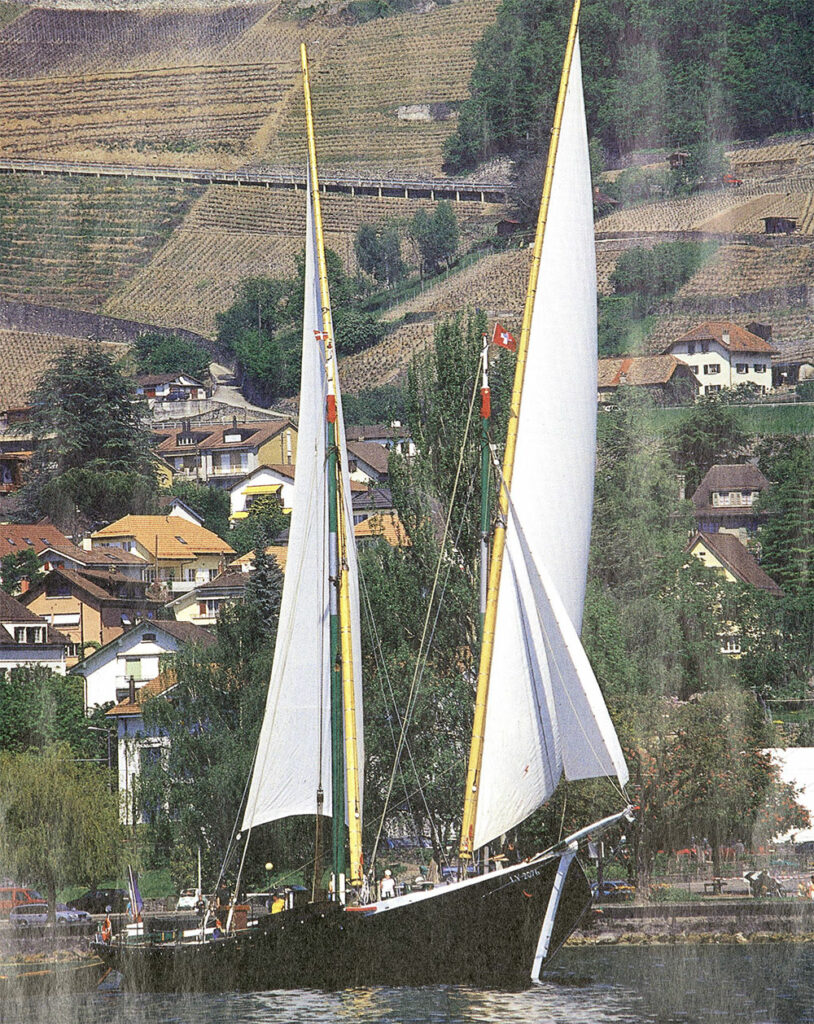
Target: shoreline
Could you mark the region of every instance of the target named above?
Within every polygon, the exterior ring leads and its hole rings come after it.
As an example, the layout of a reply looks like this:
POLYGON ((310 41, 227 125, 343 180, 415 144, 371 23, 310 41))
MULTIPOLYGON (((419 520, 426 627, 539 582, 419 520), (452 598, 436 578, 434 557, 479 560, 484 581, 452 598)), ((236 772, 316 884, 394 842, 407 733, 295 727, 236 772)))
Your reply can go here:
POLYGON ((566 942, 567 946, 649 945, 696 944, 737 944, 777 942, 814 943, 814 905, 812 901, 793 897, 782 899, 740 899, 711 897, 708 901, 649 905, 595 905, 586 913, 586 917, 566 942))

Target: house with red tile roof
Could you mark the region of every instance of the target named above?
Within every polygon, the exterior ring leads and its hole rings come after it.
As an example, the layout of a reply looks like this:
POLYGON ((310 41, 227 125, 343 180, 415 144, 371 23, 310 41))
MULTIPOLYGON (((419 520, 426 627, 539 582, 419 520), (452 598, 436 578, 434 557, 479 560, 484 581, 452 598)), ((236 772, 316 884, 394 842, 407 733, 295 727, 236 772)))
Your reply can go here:
POLYGON ((643 388, 663 402, 677 403, 691 399, 698 393, 698 386, 694 375, 687 365, 671 355, 656 355, 652 356, 624 356, 598 359, 598 396, 600 404, 612 401, 620 386, 633 386, 643 388))
POLYGON ((146 597, 147 581, 135 580, 118 572, 112 567, 102 570, 80 570, 56 569, 36 581, 20 598, 20 602, 68 637, 67 666, 75 665, 83 655, 85 644, 105 645, 141 620, 154 618, 163 603, 146 597))
POLYGON ((776 351, 770 343, 763 338, 734 323, 726 321, 709 321, 699 325, 669 345, 665 351, 688 365, 696 378, 701 395, 736 387, 743 384, 750 384, 764 392, 772 389, 772 358, 776 351))

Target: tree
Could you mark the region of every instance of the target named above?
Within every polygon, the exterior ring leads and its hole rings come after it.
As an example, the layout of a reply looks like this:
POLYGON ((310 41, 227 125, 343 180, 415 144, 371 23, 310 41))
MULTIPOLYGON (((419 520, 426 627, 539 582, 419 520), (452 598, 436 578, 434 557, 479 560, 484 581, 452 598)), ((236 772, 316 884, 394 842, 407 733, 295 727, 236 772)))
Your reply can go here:
POLYGON ((122 838, 115 796, 108 791, 104 774, 93 768, 81 767, 74 759, 70 748, 64 744, 48 746, 39 752, 0 753, 0 855, 5 870, 18 877, 28 879, 46 891, 49 907, 49 919, 54 923, 57 889, 72 884, 93 885, 100 877, 117 872, 122 838))
POLYGON ((747 436, 740 426, 736 415, 727 398, 720 393, 712 392, 699 397, 669 437, 676 465, 685 473, 687 494, 692 495, 703 477, 712 465, 731 461, 738 458, 747 440, 747 436))
MULTIPOLYGON (((215 880, 228 848, 252 764, 266 700, 281 588, 281 573, 273 559, 260 558, 260 576, 247 589, 243 602, 222 610, 216 628, 217 645, 205 649, 187 648, 173 659, 178 682, 170 700, 157 696, 144 706, 145 726, 169 738, 166 760, 143 768, 137 786, 137 806, 151 811, 155 858, 167 860, 180 885, 192 875, 196 849, 201 848, 205 874, 215 880)), ((265 860, 278 861, 277 852, 270 858, 265 842, 252 843, 245 876, 260 879, 265 860)), ((279 855, 289 856, 288 864, 301 863, 293 849, 285 848, 279 855)))
POLYGON ((406 271, 406 266, 401 256, 401 244, 397 226, 391 221, 383 221, 375 224, 362 223, 357 230, 354 242, 354 248, 359 266, 364 272, 369 274, 380 284, 391 284, 403 277, 406 271))
POLYGON ((442 201, 437 204, 433 213, 429 214, 422 208, 415 214, 410 223, 409 232, 420 254, 422 273, 437 273, 442 265, 449 266, 454 258, 459 245, 459 234, 456 216, 450 202, 442 201))
POLYGON ((27 548, 14 552, 0 558, 0 577, 2 588, 6 593, 14 595, 20 591, 20 585, 24 580, 30 585, 36 580, 40 573, 42 567, 40 562, 32 548, 27 548))
POLYGON ((170 493, 183 501, 202 517, 204 527, 224 539, 230 540, 230 516, 231 506, 228 492, 222 489, 189 481, 175 480, 170 488, 170 493))
POLYGON ((208 352, 193 341, 184 339, 176 335, 157 332, 145 332, 138 335, 134 347, 137 372, 151 374, 184 372, 200 380, 208 375, 210 358, 208 352))
POLYGON ((76 514, 93 523, 130 512, 142 512, 150 505, 156 485, 150 450, 151 435, 143 420, 147 407, 136 397, 134 384, 118 363, 97 343, 83 349, 70 346, 57 356, 28 397, 32 412, 28 426, 36 445, 29 477, 21 495, 30 515, 48 514, 59 523, 69 523, 76 514))

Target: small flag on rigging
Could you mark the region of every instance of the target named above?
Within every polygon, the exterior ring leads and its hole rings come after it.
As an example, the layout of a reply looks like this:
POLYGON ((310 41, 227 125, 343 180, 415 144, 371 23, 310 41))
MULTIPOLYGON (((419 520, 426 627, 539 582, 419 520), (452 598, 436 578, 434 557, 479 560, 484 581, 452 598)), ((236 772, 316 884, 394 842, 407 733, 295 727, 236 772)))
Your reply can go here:
POLYGON ((516 341, 513 335, 502 327, 499 323, 496 323, 493 331, 492 342, 511 351, 516 351, 516 341))

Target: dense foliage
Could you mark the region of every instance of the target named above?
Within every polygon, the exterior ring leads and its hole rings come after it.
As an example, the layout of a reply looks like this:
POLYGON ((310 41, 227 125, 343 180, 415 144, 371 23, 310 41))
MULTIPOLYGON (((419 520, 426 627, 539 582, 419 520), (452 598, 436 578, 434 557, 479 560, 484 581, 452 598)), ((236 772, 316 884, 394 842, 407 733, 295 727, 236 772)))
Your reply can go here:
POLYGON ((165 334, 157 332, 144 332, 137 337, 134 347, 134 354, 137 372, 145 374, 174 373, 184 372, 201 381, 208 374, 210 358, 208 352, 196 343, 173 334, 165 334))
MULTIPOLYGON (((302 315, 304 294, 305 259, 303 254, 297 260, 297 276, 288 279, 259 277, 244 280, 238 288, 234 302, 227 310, 217 315, 218 342, 233 353, 252 388, 260 398, 269 401, 284 395, 296 394, 299 387, 302 315)), ((361 308, 365 290, 363 282, 346 274, 338 255, 326 248, 326 266, 333 313, 333 323, 338 354, 350 354, 378 343, 384 335, 384 328, 375 316, 361 308)))
MULTIPOLYGON (((703 0, 689 8, 680 0, 608 3, 603 0, 585 0, 581 18, 581 40, 585 78, 586 109, 591 133, 597 136, 608 153, 615 156, 646 147, 706 145, 709 140, 762 136, 779 130, 811 127, 812 99, 810 57, 814 44, 807 0, 767 3, 703 0)), ((450 167, 460 170, 501 153, 544 152, 552 118, 571 5, 560 0, 503 0, 496 22, 478 44, 469 97, 461 107, 457 131, 449 138, 445 153, 450 167)))
POLYGON ((29 476, 22 493, 27 516, 46 515, 71 533, 80 533, 82 525, 95 527, 129 513, 145 513, 153 510, 155 479, 150 451, 151 436, 142 419, 144 406, 137 399, 133 382, 122 367, 97 344, 84 349, 69 347, 56 357, 27 398, 32 410, 28 425, 36 445, 29 476))
POLYGON ((122 837, 116 798, 109 790, 105 776, 96 769, 79 766, 67 745, 51 745, 40 751, 0 754, 0 861, 6 874, 29 881, 44 890, 49 903, 49 913, 53 921, 57 889, 72 884, 95 885, 100 879, 116 873, 122 849, 122 837))

